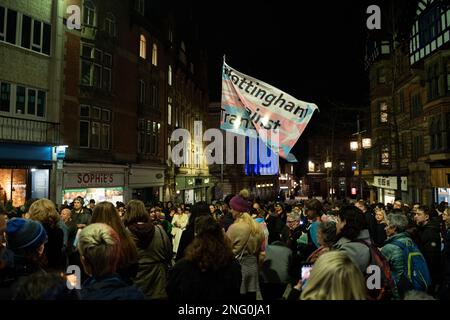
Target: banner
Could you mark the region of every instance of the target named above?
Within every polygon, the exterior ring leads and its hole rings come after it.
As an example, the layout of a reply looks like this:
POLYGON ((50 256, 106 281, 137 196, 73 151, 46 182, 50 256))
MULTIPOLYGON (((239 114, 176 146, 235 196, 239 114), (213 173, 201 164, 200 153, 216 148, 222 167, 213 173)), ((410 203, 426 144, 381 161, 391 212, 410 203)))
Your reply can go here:
POLYGON ((224 62, 223 66, 222 83, 221 122, 221 129, 235 133, 255 138, 259 136, 267 146, 280 156, 289 161, 295 161, 293 155, 289 153, 303 132, 310 120, 314 112, 318 108, 316 104, 301 101, 282 91, 264 82, 244 74, 230 67, 224 62))

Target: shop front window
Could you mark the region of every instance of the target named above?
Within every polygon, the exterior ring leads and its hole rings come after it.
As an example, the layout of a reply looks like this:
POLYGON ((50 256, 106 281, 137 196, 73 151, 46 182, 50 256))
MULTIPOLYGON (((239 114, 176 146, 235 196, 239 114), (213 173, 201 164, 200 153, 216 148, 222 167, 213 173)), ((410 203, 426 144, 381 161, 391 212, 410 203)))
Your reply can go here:
POLYGON ((0 203, 6 206, 11 205, 16 208, 21 206, 25 204, 26 199, 27 179, 27 169, 0 169, 0 203))

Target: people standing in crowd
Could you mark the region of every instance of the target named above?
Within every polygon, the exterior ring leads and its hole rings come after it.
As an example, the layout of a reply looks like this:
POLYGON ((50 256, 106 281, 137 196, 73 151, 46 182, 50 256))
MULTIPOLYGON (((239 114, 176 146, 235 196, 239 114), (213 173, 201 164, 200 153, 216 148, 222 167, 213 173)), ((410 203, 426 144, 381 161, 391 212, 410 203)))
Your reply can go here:
POLYGON ((221 225, 222 227, 225 231, 226 232, 231 224, 233 224, 234 221, 229 204, 230 201, 233 196, 234 195, 227 195, 224 200, 224 203, 222 207, 223 213, 221 221, 221 225))
POLYGON ((312 268, 308 279, 304 279, 295 286, 291 292, 288 300, 292 300, 299 296, 301 300, 367 300, 368 295, 365 281, 362 273, 358 267, 348 255, 341 251, 331 251, 320 256, 312 268))
POLYGON ((91 199, 89 200, 88 209, 92 215, 92 213, 95 207, 96 201, 93 199, 91 199))
POLYGON ((284 228, 286 227, 286 216, 283 208, 280 203, 276 203, 274 207, 274 211, 270 213, 266 219, 266 222, 269 233, 268 244, 270 244, 275 241, 279 241, 284 228))
POLYGON ((265 257, 260 270, 260 289, 263 300, 279 300, 282 296, 288 284, 292 282, 293 278, 292 273, 292 250, 287 245, 287 233, 284 233, 280 241, 275 241, 265 247, 265 257))
POLYGON ((371 244, 370 236, 365 224, 365 219, 360 210, 353 205, 342 207, 338 214, 338 221, 336 226, 337 230, 337 240, 334 246, 334 248, 345 252, 355 263, 358 266, 362 273, 365 273, 367 268, 371 261, 371 256, 370 249, 368 245, 371 244))
POLYGON ((123 202, 119 201, 117 201, 116 204, 116 209, 118 214, 120 218, 122 218, 125 212, 125 204, 123 202))
POLYGON ((138 260, 138 268, 137 273, 133 280, 135 284, 145 295, 147 299, 158 300, 167 299, 166 286, 166 281, 168 274, 168 266, 171 262, 172 258, 172 247, 168 237, 161 225, 155 225, 150 222, 150 217, 142 201, 138 200, 132 200, 128 202, 125 214, 123 220, 124 224, 131 233, 132 238, 136 244, 138 260))
POLYGON ((209 215, 203 215, 195 218, 195 237, 186 249, 184 258, 178 261, 175 265, 170 275, 167 287, 167 291, 170 300, 182 301, 193 300, 233 300, 239 297, 242 277, 240 265, 234 256, 231 246, 230 240, 225 235, 220 225, 209 215))
POLYGON ((60 216, 59 225, 62 230, 63 230, 64 234, 64 245, 63 247, 65 252, 67 253, 68 244, 69 230, 70 226, 72 223, 71 214, 71 210, 67 207, 63 207, 60 212, 60 216))
POLYGON ((46 270, 60 271, 65 271, 67 264, 67 256, 64 250, 64 232, 60 227, 60 217, 53 202, 44 198, 36 201, 32 204, 28 211, 30 219, 40 222, 46 231, 48 239, 45 247, 44 254, 47 260, 45 267, 46 270))
POLYGON ((443 271, 443 278, 440 290, 439 291, 439 296, 438 296, 440 300, 446 300, 446 301, 450 300, 450 213, 450 209, 448 206, 444 211, 442 215, 443 222, 446 230, 443 236, 443 249, 442 253, 443 271))
MULTIPOLYGON (((357 207, 362 213, 364 215, 365 221, 366 226, 369 232, 370 237, 372 240, 376 237, 377 227, 377 221, 376 221, 374 212, 372 208, 368 207, 365 201, 364 200, 360 200, 355 203, 355 207, 357 207)), ((384 228, 382 231, 383 235, 384 233, 384 228)))
POLYGON ((131 283, 133 278, 135 277, 138 269, 138 261, 136 245, 127 231, 116 209, 112 203, 105 201, 97 204, 93 213, 91 223, 104 223, 112 227, 119 237, 120 241, 120 255, 117 266, 117 271, 121 276, 122 279, 128 283, 131 283))
MULTIPOLYGON (((389 214, 386 219, 386 229, 387 239, 384 245, 381 249, 381 252, 388 262, 390 266, 391 272, 395 285, 395 289, 393 293, 394 299, 401 299, 408 290, 414 289, 411 285, 410 281, 407 279, 409 270, 408 271, 408 266, 411 262, 407 261, 408 257, 405 253, 405 248, 410 247, 414 248, 416 245, 406 231, 408 226, 408 219, 402 214, 389 214)), ((424 282, 424 291, 428 285, 424 282)))
POLYGON ((201 216, 210 215, 208 205, 204 202, 198 202, 192 207, 192 211, 189 217, 188 222, 186 228, 182 233, 179 244, 175 260, 177 261, 183 258, 185 253, 185 250, 194 239, 195 237, 195 219, 201 216))
POLYGON ((323 208, 322 204, 319 200, 315 199, 310 199, 305 203, 305 207, 306 215, 308 220, 306 230, 299 239, 299 248, 302 260, 306 260, 316 249, 320 247, 317 237, 317 232, 318 226, 321 221, 321 217, 323 213, 323 208))
POLYGON ((318 227, 318 232, 317 234, 320 247, 316 250, 307 258, 306 263, 310 265, 314 264, 321 255, 331 250, 336 241, 337 233, 336 223, 333 221, 327 221, 325 222, 321 222, 318 227))
MULTIPOLYGON (((79 236, 78 249, 80 254, 83 267, 89 278, 83 284, 80 293, 82 300, 141 300, 145 298, 144 294, 137 288, 122 279, 119 273, 117 273, 117 268, 123 252, 120 237, 114 229, 108 225, 103 223, 92 223, 81 231, 79 236)), ((94 216, 102 209, 104 202, 98 205, 94 210, 94 216)), ((112 207, 116 216, 118 216, 112 203, 106 207, 112 207)), ((108 211, 112 212, 110 208, 108 211)))
POLYGON ((386 213, 384 207, 384 205, 380 203, 376 205, 375 210, 375 216, 376 224, 371 235, 372 240, 374 245, 380 248, 383 246, 385 241, 387 237, 385 229, 386 227, 386 213))
POLYGON ((21 279, 30 275, 36 272, 45 272, 42 268, 46 260, 44 255, 45 245, 47 241, 47 235, 45 229, 41 223, 30 219, 18 218, 12 218, 7 222, 6 231, 7 246, 1 258, 5 261, 6 265, 0 274, 0 300, 10 300, 14 296, 18 284, 21 279))
POLYGON ((434 293, 434 290, 441 280, 441 241, 440 224, 437 216, 431 217, 429 208, 425 206, 420 206, 415 213, 415 221, 418 227, 418 232, 419 240, 417 244, 420 250, 424 256, 428 266, 432 281, 432 289, 431 293, 434 293))
POLYGON ((173 254, 176 255, 182 234, 186 228, 188 223, 189 215, 183 211, 180 207, 179 208, 178 206, 177 211, 172 220, 172 226, 171 235, 173 238, 172 242, 173 244, 173 254))
POLYGON ((238 257, 241 266, 242 276, 242 280, 240 292, 244 299, 249 300, 256 300, 256 295, 259 289, 259 284, 258 263, 263 259, 264 249, 264 235, 261 227, 257 222, 253 220, 249 214, 250 208, 250 203, 240 195, 235 195, 230 201, 234 222, 228 229, 227 234, 231 241, 232 245, 233 254, 238 257))

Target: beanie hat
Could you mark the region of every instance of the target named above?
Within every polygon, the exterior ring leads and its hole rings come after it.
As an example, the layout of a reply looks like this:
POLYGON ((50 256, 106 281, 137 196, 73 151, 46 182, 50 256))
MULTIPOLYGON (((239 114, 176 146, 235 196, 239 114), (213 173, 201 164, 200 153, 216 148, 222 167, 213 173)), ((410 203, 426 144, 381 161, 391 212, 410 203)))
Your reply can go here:
POLYGON ((6 230, 7 240, 7 247, 13 251, 18 250, 24 250, 31 251, 35 250, 43 243, 47 241, 47 234, 42 224, 33 220, 20 218, 13 218, 7 222, 6 230))
POLYGON ((249 212, 250 208, 250 203, 238 195, 235 195, 230 201, 230 207, 234 210, 238 212, 249 212))

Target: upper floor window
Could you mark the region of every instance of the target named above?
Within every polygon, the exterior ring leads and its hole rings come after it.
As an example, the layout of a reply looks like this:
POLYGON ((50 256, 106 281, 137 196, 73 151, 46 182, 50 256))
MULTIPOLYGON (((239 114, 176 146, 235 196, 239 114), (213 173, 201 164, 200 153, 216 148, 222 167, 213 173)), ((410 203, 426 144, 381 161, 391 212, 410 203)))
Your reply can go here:
POLYGON ((112 76, 112 55, 90 46, 82 44, 81 61, 81 85, 91 86, 104 89, 109 91, 111 90, 112 76))
POLYGON ((45 118, 46 114, 46 92, 42 90, 6 82, 0 82, 0 113, 6 113, 12 115, 19 115, 27 117, 45 118))
POLYGON ((380 113, 379 111, 380 116, 379 119, 380 119, 380 123, 387 123, 388 121, 388 106, 386 102, 381 102, 379 106, 380 113))
POLYGON ((51 25, 47 23, 37 20, 31 17, 13 10, 5 8, 0 6, 0 41, 5 41, 12 44, 41 53, 50 55, 51 37, 51 25))
POLYGON ((417 135, 412 138, 412 160, 416 160, 421 156, 424 154, 423 137, 422 135, 417 135))
POLYGON ((153 85, 152 88, 152 97, 151 106, 152 108, 159 109, 158 103, 159 99, 158 98, 158 87, 155 85, 153 85))
POLYGON ((432 5, 419 19, 419 26, 420 34, 419 32, 421 46, 424 46, 433 41, 442 31, 441 26, 441 22, 440 9, 438 5, 432 5))
POLYGON ((146 59, 146 40, 145 36, 141 34, 140 37, 140 51, 139 55, 142 59, 146 59))
POLYGON ((79 143, 80 147, 83 147, 97 149, 111 149, 111 111, 107 109, 94 106, 85 105, 81 105, 80 108, 79 137, 79 143))
POLYGON ((152 65, 157 66, 158 66, 158 47, 156 43, 153 43, 152 50, 152 65))
POLYGON ((168 67, 168 85, 171 86, 172 86, 172 68, 170 64, 168 67))
POLYGON ((439 116, 432 118, 429 129, 430 133, 430 144, 431 152, 441 150, 443 145, 442 144, 442 138, 443 132, 442 127, 441 118, 442 117, 439 116))
POLYGON ((377 71, 377 80, 378 84, 385 84, 386 82, 385 68, 379 68, 377 71))
POLYGON ((154 155, 156 156, 159 155, 160 136, 160 132, 161 124, 158 122, 153 121, 144 119, 139 119, 138 126, 139 135, 138 138, 138 152, 140 153, 154 155))
POLYGON ((136 11, 140 13, 142 15, 146 14, 145 13, 145 0, 136 0, 136 11))
POLYGON ((91 26, 95 26, 95 6, 93 2, 88 0, 85 0, 84 2, 83 11, 84 9, 83 17, 83 21, 84 25, 91 26))
POLYGON ((421 97, 419 92, 415 93, 414 92, 411 96, 411 117, 416 117, 422 114, 423 110, 422 109, 421 97))
POLYGON ((143 80, 139 80, 139 103, 141 104, 145 104, 146 102, 146 84, 143 80))
POLYGON ((439 63, 437 62, 427 67, 426 72, 426 79, 427 87, 428 99, 431 100, 441 96, 441 92, 439 82, 439 63))
POLYGON ((380 163, 382 167, 389 167, 390 165, 390 151, 389 146, 388 144, 384 144, 381 146, 380 159, 380 163))
POLYGON ((106 16, 105 21, 105 30, 111 37, 115 37, 116 35, 116 21, 115 17, 112 13, 108 13, 106 16))

